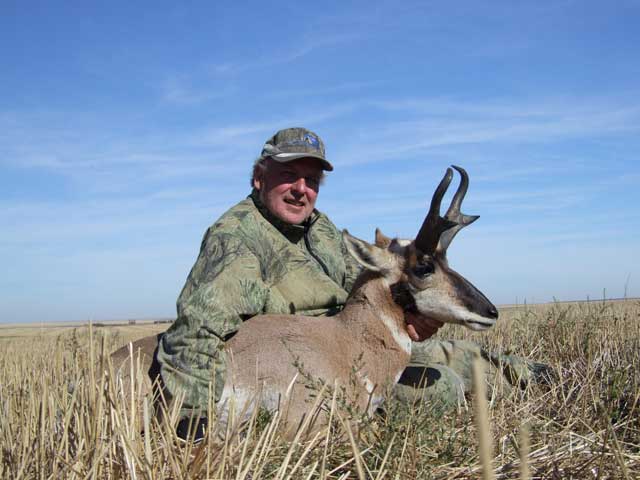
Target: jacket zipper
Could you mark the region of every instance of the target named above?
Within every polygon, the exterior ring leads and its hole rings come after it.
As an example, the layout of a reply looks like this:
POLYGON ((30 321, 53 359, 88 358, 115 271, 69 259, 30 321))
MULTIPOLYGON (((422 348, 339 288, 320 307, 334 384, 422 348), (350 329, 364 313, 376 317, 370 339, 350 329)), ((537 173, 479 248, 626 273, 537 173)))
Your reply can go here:
POLYGON ((313 224, 320 217, 316 217, 313 221, 308 223, 305 227, 304 234, 304 239, 306 248, 309 253, 316 261, 321 267, 325 274, 330 278, 332 278, 326 265, 322 261, 315 253, 311 247, 309 236, 310 229, 313 224))

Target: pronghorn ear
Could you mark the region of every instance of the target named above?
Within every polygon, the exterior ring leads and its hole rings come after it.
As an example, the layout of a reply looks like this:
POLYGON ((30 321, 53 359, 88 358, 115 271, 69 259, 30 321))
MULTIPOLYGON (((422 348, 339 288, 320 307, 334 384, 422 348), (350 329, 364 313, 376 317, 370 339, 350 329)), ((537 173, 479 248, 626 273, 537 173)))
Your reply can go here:
POLYGON ((376 272, 384 273, 390 269, 390 262, 389 253, 385 250, 353 236, 351 236, 346 229, 342 231, 343 241, 348 251, 354 259, 366 269, 376 272))
POLYGON ((388 248, 392 241, 392 239, 388 237, 381 232, 379 228, 376 228, 375 233, 375 245, 380 248, 388 248))

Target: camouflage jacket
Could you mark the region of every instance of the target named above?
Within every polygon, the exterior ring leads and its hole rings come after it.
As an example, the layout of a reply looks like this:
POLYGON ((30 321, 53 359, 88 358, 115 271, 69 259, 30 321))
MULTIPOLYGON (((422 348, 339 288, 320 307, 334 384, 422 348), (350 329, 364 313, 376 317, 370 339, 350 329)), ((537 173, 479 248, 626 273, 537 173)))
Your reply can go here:
POLYGON ((177 319, 164 335, 159 345, 157 356, 163 381, 168 394, 174 396, 180 391, 185 392, 184 412, 207 405, 210 381, 215 387, 215 399, 219 398, 224 382, 225 367, 223 345, 238 329, 244 320, 258 314, 275 313, 314 315, 332 315, 341 310, 360 268, 347 252, 340 233, 327 216, 315 210, 309 219, 302 225, 288 225, 272 215, 261 203, 255 190, 249 197, 229 210, 206 231, 202 242, 200 252, 177 302, 177 319))

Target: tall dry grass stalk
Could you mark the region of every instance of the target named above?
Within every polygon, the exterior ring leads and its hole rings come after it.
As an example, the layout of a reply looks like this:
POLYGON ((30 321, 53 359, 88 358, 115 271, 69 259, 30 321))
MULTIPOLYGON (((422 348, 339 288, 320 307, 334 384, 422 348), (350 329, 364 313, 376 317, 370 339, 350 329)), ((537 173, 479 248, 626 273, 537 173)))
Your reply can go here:
POLYGON ((520 428, 519 435, 519 445, 520 477, 521 480, 529 480, 531 476, 529 465, 530 444, 528 423, 523 423, 520 428))
POLYGON ((489 415, 486 392, 485 377, 480 362, 480 358, 475 358, 473 364, 473 380, 475 420, 476 427, 478 431, 479 452, 480 462, 482 466, 482 476, 483 480, 495 480, 492 461, 493 454, 493 450, 489 419, 489 415))
MULTIPOLYGON (((640 302, 597 302, 573 305, 523 306, 504 311, 496 329, 482 336, 446 326, 438 336, 478 341, 492 351, 510 349, 514 354, 550 363, 557 378, 551 385, 509 389, 499 385, 489 390, 485 421, 464 406, 447 410, 420 402, 410 406, 389 400, 384 412, 371 419, 362 418, 342 404, 336 389, 319 392, 317 399, 325 398, 331 419, 329 427, 303 432, 291 443, 280 435, 280 416, 256 411, 247 423, 227 425, 224 437, 209 434, 202 443, 183 442, 175 434, 179 404, 164 412, 160 420, 154 415, 148 398, 143 395, 142 373, 130 387, 134 395, 124 395, 124 385, 113 376, 107 354, 132 339, 157 332, 159 327, 49 329, 0 329, 0 478, 96 478, 215 478, 243 480, 270 479, 423 479, 480 478, 485 464, 497 479, 514 478, 640 478, 640 302)), ((209 404, 212 431, 216 432, 213 403, 209 404)))

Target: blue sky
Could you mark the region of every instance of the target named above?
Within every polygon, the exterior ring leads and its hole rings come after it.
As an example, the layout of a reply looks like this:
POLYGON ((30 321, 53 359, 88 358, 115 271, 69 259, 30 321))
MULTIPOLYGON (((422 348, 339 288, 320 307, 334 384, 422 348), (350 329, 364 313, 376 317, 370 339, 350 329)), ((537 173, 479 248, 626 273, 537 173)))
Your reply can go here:
POLYGON ((175 300, 196 257, 203 232, 222 213, 249 193, 248 178, 251 165, 265 140, 281 127, 305 126, 321 135, 336 169, 328 177, 317 204, 341 228, 370 240, 377 225, 388 235, 413 238, 425 214, 433 189, 449 164, 460 164, 470 173, 471 185, 463 211, 482 218, 457 236, 449 251, 450 264, 481 288, 495 303, 531 302, 608 297, 640 296, 640 193, 640 54, 640 1, 470 2, 234 2, 190 2, 188 7, 172 2, 4 2, 0 3, 0 233, 0 322, 170 317, 175 314, 175 300))

